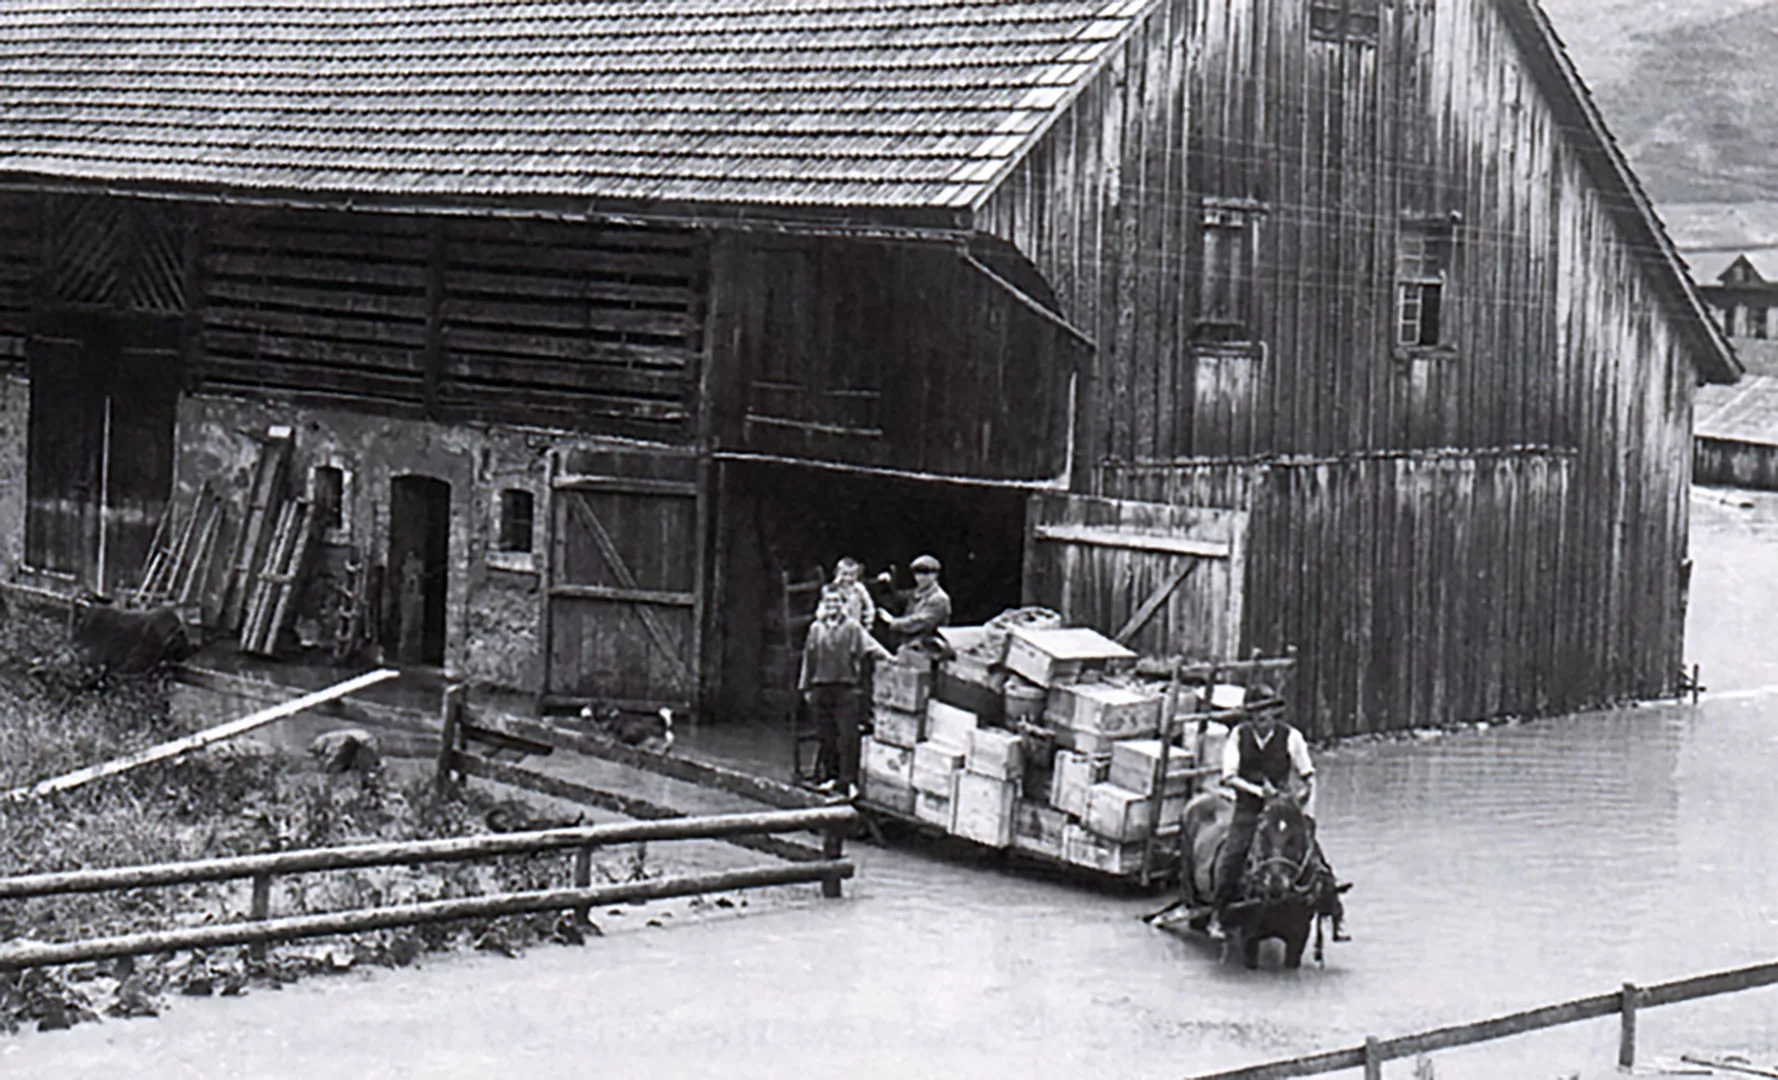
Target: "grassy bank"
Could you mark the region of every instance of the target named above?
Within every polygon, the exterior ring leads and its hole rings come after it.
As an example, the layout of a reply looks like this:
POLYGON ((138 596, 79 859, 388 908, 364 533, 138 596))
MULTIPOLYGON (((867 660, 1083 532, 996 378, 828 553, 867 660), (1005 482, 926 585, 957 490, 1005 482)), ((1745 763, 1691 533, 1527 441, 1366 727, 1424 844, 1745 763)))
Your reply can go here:
MULTIPOLYGON (((322 775, 307 758, 256 749, 221 746, 43 798, 0 803, 0 875, 171 861, 368 841, 446 837, 485 832, 484 818, 496 803, 486 795, 438 796, 425 775, 322 775)), ((582 931, 572 920, 551 913, 369 933, 271 948, 262 962, 248 961, 243 949, 177 954, 0 975, 0 1032, 30 1024, 46 1030, 100 1017, 154 1015, 171 994, 243 993, 252 987, 368 964, 405 965, 427 951, 474 947, 510 953, 544 940, 579 942, 582 931)), ((0 788, 9 789, 140 749, 185 733, 173 719, 168 678, 102 679, 81 665, 66 646, 65 619, 14 608, 0 622, 0 788)), ((570 879, 569 854, 553 854, 460 864, 347 871, 278 879, 272 909, 286 915, 560 886, 570 879)), ((249 885, 239 882, 0 902, 0 941, 59 941, 236 920, 249 909, 249 885)), ((594 873, 610 882, 653 875, 645 848, 611 852, 594 873)))

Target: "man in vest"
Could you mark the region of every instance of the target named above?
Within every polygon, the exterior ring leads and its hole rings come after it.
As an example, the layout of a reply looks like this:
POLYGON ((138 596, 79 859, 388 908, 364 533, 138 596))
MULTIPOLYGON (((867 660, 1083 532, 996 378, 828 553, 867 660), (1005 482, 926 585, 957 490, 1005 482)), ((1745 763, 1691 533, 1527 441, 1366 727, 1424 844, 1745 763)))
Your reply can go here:
POLYGON ((1249 715, 1229 734, 1223 751, 1222 782, 1234 792, 1235 808, 1216 871, 1216 912, 1208 926, 1211 937, 1222 937, 1220 912, 1234 900, 1266 796, 1272 791, 1291 791, 1306 808, 1313 793, 1314 768, 1303 734, 1282 719, 1284 701, 1271 688, 1258 684, 1247 689, 1242 709, 1249 715))

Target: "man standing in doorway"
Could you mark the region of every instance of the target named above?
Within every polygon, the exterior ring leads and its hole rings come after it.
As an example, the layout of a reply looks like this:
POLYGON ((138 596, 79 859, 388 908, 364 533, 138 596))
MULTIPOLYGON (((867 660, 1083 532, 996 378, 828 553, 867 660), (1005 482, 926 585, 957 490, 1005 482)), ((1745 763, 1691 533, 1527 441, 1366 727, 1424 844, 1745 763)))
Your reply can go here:
MULTIPOLYGON (((949 622, 952 610, 950 597, 939 584, 940 562, 930 554, 917 557, 910 565, 915 581, 915 587, 903 615, 893 616, 879 609, 878 616, 897 637, 897 643, 925 642, 937 638, 937 629, 949 622)), ((942 641, 938 651, 943 653, 942 641)))
POLYGON ((798 684, 819 738, 817 770, 822 779, 818 791, 844 790, 849 798, 856 797, 860 755, 859 692, 865 673, 862 662, 866 657, 888 661, 890 654, 859 624, 847 616, 842 592, 830 585, 822 590, 815 622, 810 626, 804 647, 798 684))

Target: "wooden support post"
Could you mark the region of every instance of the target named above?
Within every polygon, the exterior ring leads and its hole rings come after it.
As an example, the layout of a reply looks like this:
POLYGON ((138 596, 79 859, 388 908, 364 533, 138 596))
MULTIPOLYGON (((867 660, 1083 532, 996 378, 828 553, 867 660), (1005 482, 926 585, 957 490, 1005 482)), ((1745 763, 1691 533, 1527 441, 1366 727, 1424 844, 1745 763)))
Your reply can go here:
POLYGON ((459 777, 457 754, 459 749, 462 684, 454 684, 446 687, 442 698, 441 713, 440 745, 435 776, 435 789, 441 793, 455 790, 459 777))
MULTIPOLYGON (((598 844, 587 844, 576 849, 573 876, 573 884, 576 889, 583 889, 590 887, 592 874, 593 854, 598 844)), ((574 909, 576 921, 584 926, 590 924, 590 907, 582 905, 574 909)))
MULTIPOLYGON (((823 855, 826 860, 842 860, 844 837, 841 825, 832 825, 824 832, 823 855)), ((842 894, 840 877, 831 875, 822 880, 822 892, 824 897, 829 899, 840 898, 842 894)))
POLYGON ((1364 1072, 1365 1080, 1382 1080, 1382 1066, 1384 1058, 1379 1040, 1374 1036, 1367 1036, 1364 1049, 1364 1072))
MULTIPOLYGON (((255 874, 252 879, 252 892, 249 919, 253 921, 265 921, 270 915, 270 895, 272 876, 269 872, 255 874)), ((249 956, 253 961, 262 962, 265 957, 265 942, 257 941, 249 944, 249 956)))
POLYGON ((1622 985, 1620 1012, 1621 1020, 1619 1053, 1618 1060, 1620 1068, 1628 1070, 1633 1068, 1635 1063, 1637 1012, 1641 997, 1641 991, 1635 984, 1627 982, 1622 985))

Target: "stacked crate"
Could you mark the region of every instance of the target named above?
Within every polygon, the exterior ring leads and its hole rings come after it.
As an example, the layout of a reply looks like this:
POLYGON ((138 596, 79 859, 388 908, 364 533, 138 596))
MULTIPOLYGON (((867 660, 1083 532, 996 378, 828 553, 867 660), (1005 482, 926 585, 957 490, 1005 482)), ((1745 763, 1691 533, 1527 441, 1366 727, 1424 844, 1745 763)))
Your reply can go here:
POLYGON ((916 812, 917 800, 914 779, 914 753, 925 732, 925 715, 932 684, 932 671, 925 665, 884 662, 876 667, 872 682, 872 734, 862 739, 861 760, 862 793, 866 800, 910 816, 916 812))

